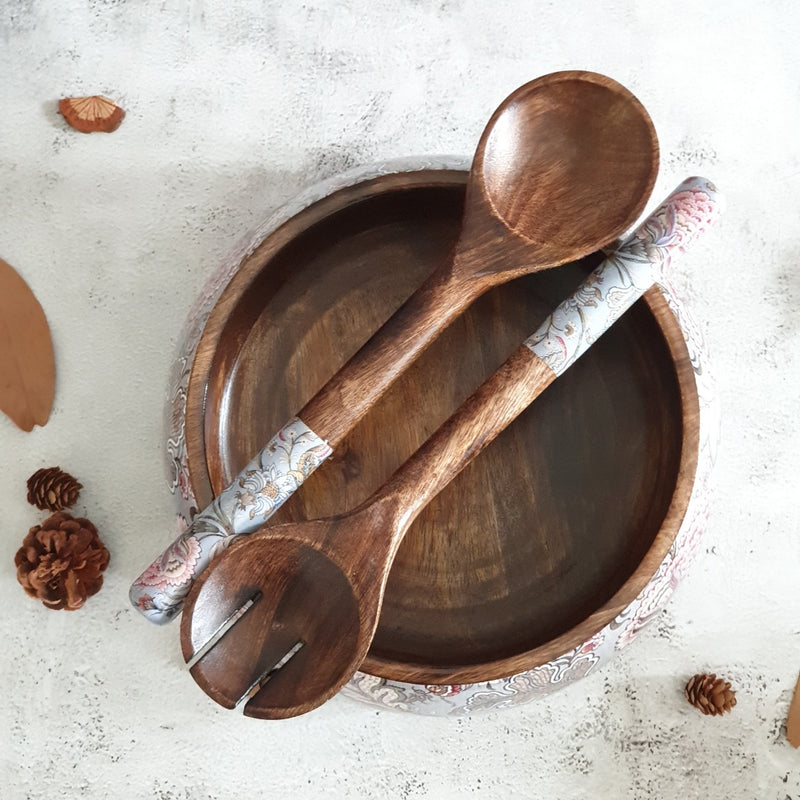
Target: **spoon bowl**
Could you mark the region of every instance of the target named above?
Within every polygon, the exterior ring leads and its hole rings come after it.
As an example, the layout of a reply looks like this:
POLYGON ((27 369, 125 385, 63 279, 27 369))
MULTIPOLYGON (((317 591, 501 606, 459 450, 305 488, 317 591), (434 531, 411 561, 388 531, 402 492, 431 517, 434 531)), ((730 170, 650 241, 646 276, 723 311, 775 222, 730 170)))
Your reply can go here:
POLYGON ((626 88, 606 76, 588 72, 570 71, 548 74, 517 89, 497 108, 484 129, 474 157, 468 185, 464 225, 458 248, 466 273, 479 268, 485 275, 487 262, 499 271, 534 271, 581 258, 615 239, 631 226, 642 211, 655 182, 658 169, 658 143, 653 123, 640 101, 626 88), (524 259, 534 260, 536 265, 519 263, 524 259))
POLYGON ((657 175, 657 141, 653 124, 639 101, 628 90, 604 76, 583 72, 560 72, 522 86, 505 100, 487 124, 473 162, 472 183, 482 188, 493 213, 514 234, 562 259, 572 260, 599 245, 622 233, 643 208, 642 199, 648 197, 657 175))

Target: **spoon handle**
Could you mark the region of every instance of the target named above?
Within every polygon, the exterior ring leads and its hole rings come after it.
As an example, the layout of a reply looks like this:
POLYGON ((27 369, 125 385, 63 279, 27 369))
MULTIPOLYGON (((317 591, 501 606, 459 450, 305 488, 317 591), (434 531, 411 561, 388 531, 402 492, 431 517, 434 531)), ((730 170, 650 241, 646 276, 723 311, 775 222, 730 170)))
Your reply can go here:
POLYGON ((334 449, 391 385, 440 333, 468 307, 474 299, 493 284, 492 276, 465 279, 446 266, 433 271, 430 276, 368 341, 304 406, 297 416, 334 449))
POLYGON ((594 270, 570 297, 561 303, 540 326, 509 358, 433 435, 392 477, 379 492, 380 499, 393 498, 402 511, 392 547, 394 551, 417 513, 542 392, 557 377, 565 371, 659 279, 662 272, 701 233, 713 222, 722 209, 721 197, 711 181, 696 177, 685 180, 632 235, 594 270))

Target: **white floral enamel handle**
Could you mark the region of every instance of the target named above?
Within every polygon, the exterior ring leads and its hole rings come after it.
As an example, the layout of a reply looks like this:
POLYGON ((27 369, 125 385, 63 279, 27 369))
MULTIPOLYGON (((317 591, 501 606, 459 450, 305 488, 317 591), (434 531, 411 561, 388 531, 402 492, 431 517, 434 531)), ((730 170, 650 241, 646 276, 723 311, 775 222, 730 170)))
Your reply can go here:
POLYGON ((546 362, 556 375, 560 375, 649 288, 659 280, 659 276, 675 256, 676 250, 680 252, 722 212, 723 200, 713 183, 699 176, 686 179, 633 234, 593 272, 571 297, 564 301, 526 342, 532 351, 546 362))
MULTIPOLYGON (((195 517, 190 527, 132 583, 130 601, 152 622, 165 623, 177 615, 194 580, 236 536, 255 532, 332 452, 327 443, 296 418, 289 421, 216 499, 195 517)), ((559 376, 658 279, 660 272, 704 230, 721 210, 721 199, 713 183, 697 177, 685 180, 633 235, 588 276, 578 290, 555 310, 525 344, 559 376)))

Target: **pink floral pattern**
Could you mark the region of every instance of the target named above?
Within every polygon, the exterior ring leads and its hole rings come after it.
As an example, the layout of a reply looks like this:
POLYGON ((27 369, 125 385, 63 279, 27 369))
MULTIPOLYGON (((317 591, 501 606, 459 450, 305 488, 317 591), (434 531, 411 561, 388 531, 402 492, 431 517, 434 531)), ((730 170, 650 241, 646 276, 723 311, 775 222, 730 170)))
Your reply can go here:
POLYGON ((145 570, 139 580, 145 586, 163 590, 171 586, 178 586, 188 581, 194 573, 201 554, 200 544, 196 536, 181 536, 154 562, 145 570))
POLYGON ((716 190, 712 185, 709 191, 697 186, 692 186, 674 194, 671 201, 673 207, 670 220, 674 238, 678 247, 683 249, 690 245, 699 233, 704 232, 721 211, 720 204, 716 190))

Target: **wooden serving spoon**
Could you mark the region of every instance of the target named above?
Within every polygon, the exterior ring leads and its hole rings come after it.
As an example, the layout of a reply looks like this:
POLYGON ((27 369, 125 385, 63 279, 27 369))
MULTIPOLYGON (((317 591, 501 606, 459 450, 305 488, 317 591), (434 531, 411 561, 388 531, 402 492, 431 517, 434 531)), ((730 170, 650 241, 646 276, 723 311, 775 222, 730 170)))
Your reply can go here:
POLYGON ((334 449, 407 367, 475 298, 494 286, 518 277, 583 257, 611 241, 635 223, 650 195, 658 170, 658 146, 653 124, 643 106, 628 90, 608 77, 588 72, 571 71, 549 74, 520 87, 503 102, 488 122, 475 153, 467 187, 462 230, 452 259, 435 272, 358 352, 257 455, 209 507, 196 516, 191 527, 137 579, 130 591, 132 603, 154 622, 164 622, 177 614, 194 577, 202 571, 227 537, 255 531, 334 449))
POLYGON ((622 247, 600 265, 587 279, 435 433, 376 493, 353 511, 335 517, 265 528, 232 544, 198 580, 188 597, 181 627, 181 646, 195 680, 212 699, 230 709, 246 696, 245 715, 278 719, 304 713, 321 704, 343 686, 365 658, 378 622, 385 585, 396 550, 419 511, 651 286, 665 266, 708 226, 721 208, 714 185, 697 177, 683 183, 622 247))

